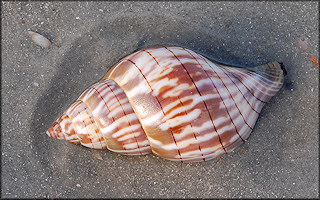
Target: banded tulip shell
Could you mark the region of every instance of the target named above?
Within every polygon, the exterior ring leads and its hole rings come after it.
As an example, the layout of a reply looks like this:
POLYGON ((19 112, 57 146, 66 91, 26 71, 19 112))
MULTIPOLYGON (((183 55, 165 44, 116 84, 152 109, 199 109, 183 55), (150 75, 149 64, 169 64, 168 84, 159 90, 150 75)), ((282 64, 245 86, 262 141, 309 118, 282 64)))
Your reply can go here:
POLYGON ((120 60, 102 79, 85 90, 81 95, 54 123, 46 132, 49 136, 96 149, 108 149, 115 152, 128 155, 142 155, 152 153, 166 159, 183 162, 200 161, 206 161, 231 151, 246 141, 254 126, 262 108, 282 87, 285 73, 285 69, 282 63, 273 62, 249 69, 227 66, 210 60, 188 49, 174 46, 158 46, 144 49, 136 52, 120 60))

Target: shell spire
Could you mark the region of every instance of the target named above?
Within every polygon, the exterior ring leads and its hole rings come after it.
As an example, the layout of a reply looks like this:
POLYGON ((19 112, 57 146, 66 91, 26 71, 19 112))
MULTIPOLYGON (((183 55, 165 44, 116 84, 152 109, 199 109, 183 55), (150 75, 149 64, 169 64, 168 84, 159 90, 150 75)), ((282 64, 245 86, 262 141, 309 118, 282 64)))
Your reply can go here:
POLYGON ((206 161, 232 151, 248 138, 254 126, 262 108, 281 88, 286 71, 282 63, 273 62, 248 69, 223 65, 210 60, 188 49, 172 46, 160 46, 143 49, 124 58, 111 69, 103 79, 89 87, 81 95, 47 131, 48 136, 75 143, 79 143, 87 147, 101 149, 108 149, 118 153, 130 155, 143 155, 151 152, 166 159, 183 162, 206 161))

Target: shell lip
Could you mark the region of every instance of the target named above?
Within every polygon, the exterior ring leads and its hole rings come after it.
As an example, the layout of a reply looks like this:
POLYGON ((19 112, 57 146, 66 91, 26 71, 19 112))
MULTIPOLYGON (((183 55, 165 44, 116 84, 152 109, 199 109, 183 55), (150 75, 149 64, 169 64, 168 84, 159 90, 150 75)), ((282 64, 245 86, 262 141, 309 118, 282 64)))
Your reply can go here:
POLYGON ((279 63, 283 72, 283 75, 286 76, 287 74, 287 72, 283 63, 281 62, 279 63))

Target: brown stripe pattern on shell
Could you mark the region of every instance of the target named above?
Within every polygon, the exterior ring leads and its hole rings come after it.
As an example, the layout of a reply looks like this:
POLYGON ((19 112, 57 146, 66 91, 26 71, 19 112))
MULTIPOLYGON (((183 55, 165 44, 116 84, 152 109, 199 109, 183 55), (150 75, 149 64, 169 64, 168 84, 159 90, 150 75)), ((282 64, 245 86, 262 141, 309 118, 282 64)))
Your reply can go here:
POLYGON ((80 143, 87 147, 101 149, 108 149, 115 152, 130 155, 143 155, 151 152, 163 158, 183 162, 206 161, 232 151, 246 140, 251 132, 262 108, 282 87, 284 76, 281 64, 274 62, 249 69, 227 66, 209 60, 191 50, 180 47, 169 46, 147 48, 136 52, 124 58, 111 69, 103 79, 86 89, 82 94, 46 132, 49 136, 75 143, 80 143))

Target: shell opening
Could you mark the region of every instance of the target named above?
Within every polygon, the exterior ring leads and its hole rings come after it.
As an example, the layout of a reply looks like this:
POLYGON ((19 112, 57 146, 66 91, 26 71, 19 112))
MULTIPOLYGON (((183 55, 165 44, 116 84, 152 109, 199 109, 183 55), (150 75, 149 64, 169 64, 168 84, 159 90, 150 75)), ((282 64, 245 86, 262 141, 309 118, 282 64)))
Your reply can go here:
POLYGON ((287 70, 286 72, 285 65, 281 62, 279 63, 283 72, 283 75, 286 76, 287 74, 287 70))

